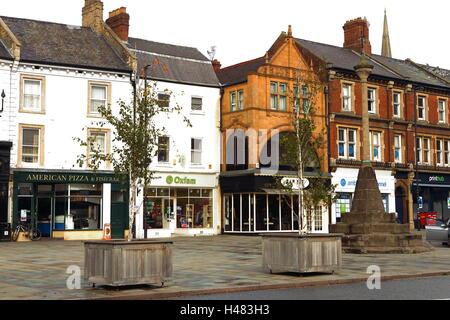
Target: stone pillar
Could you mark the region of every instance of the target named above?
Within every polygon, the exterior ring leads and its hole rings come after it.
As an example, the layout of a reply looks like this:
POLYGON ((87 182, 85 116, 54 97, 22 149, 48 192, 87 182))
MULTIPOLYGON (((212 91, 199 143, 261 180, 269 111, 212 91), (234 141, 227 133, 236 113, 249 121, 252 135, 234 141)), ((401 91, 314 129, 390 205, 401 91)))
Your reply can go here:
POLYGON ((362 156, 363 166, 371 166, 370 151, 370 144, 369 125, 368 102, 367 84, 367 80, 372 71, 375 66, 371 66, 363 54, 361 57, 360 63, 354 67, 355 70, 361 80, 362 92, 362 123, 363 145, 363 152, 362 156))

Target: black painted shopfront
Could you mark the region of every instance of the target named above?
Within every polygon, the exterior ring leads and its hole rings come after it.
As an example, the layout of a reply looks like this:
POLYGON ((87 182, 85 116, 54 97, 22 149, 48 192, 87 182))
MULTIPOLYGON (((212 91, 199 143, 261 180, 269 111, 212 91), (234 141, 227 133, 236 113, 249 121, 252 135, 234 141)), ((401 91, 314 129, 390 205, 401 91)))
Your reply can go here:
POLYGON ((12 146, 11 142, 0 141, 0 223, 7 222, 8 216, 8 205, 9 191, 8 193, 9 188, 10 158, 10 151, 12 146))
POLYGON ((450 174, 420 173, 418 173, 417 178, 413 182, 413 187, 412 185, 414 203, 413 204, 415 219, 417 219, 417 213, 437 213, 437 219, 446 219, 450 218, 450 174))
MULTIPOLYGON (((249 233, 272 232, 290 232, 299 230, 298 216, 298 196, 294 194, 289 195, 281 190, 277 189, 276 178, 272 175, 266 175, 259 169, 248 169, 235 171, 223 172, 220 176, 220 184, 223 197, 223 224, 225 233, 249 233)), ((307 224, 308 231, 317 233, 328 232, 328 223, 329 219, 328 208, 324 206, 319 206, 315 208, 308 209, 307 215, 308 219, 307 224)), ((295 178, 295 172, 285 171, 279 171, 278 177, 295 178)), ((318 179, 317 174, 310 172, 304 175, 306 179, 318 179)), ((328 175, 322 178, 330 178, 328 175)))
POLYGON ((13 175, 13 216, 12 223, 15 227, 19 222, 28 223, 33 222, 40 229, 43 236, 52 237, 57 233, 79 231, 102 231, 106 222, 110 223, 113 237, 118 238, 124 238, 124 232, 128 227, 128 202, 129 192, 128 181, 124 178, 110 173, 100 172, 96 173, 85 171, 14 170, 13 175))

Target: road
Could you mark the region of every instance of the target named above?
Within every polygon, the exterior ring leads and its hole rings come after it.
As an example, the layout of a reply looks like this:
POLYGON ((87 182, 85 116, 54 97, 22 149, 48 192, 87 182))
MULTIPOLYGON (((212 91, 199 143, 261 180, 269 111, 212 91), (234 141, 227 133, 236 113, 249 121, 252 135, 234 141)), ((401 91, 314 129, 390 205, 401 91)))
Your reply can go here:
POLYGON ((423 299, 428 300, 450 300, 450 276, 442 277, 419 278, 381 282, 381 290, 368 290, 366 283, 359 283, 343 285, 288 289, 246 292, 227 294, 221 294, 205 296, 198 296, 180 299, 178 300, 419 300, 423 299))

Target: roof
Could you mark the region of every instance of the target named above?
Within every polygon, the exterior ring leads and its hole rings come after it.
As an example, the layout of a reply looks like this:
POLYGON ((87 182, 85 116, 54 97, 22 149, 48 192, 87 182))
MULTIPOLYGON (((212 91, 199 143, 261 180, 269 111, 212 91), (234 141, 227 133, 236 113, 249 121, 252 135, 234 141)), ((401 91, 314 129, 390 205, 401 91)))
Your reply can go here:
MULTIPOLYGON (((25 19, 6 17, 1 17, 21 44, 21 61, 56 65, 60 65, 95 69, 125 71, 130 71, 130 67, 123 61, 119 55, 108 43, 104 37, 94 32, 91 28, 25 19)), ((9 53, 5 54, 0 48, 0 57, 6 58, 9 53)))
POLYGON ((428 70, 433 73, 434 73, 450 82, 450 70, 445 69, 438 67, 434 67, 427 64, 428 65, 422 65, 420 66, 428 70))
POLYGON ((4 43, 0 39, 0 57, 6 59, 12 59, 12 55, 9 52, 9 51, 4 43))
MULTIPOLYGON (((295 39, 300 46, 305 48, 313 54, 326 62, 332 63, 334 68, 344 69, 347 70, 354 71, 354 66, 360 62, 360 55, 352 50, 340 47, 310 41, 301 39, 295 39)), ((391 71, 380 64, 371 60, 374 67, 372 74, 374 75, 391 78, 401 79, 401 76, 391 71)))
POLYGON ((147 69, 147 75, 150 79, 205 86, 219 87, 219 82, 212 65, 210 61, 201 53, 196 48, 180 46, 168 44, 133 38, 129 38, 128 47, 135 52, 138 62, 138 68, 139 72, 143 72, 144 67, 149 64, 152 66, 147 69))
POLYGON ((258 68, 265 64, 265 57, 261 57, 259 58, 244 62, 224 68, 217 72, 217 76, 219 80, 222 85, 231 85, 246 82, 247 80, 247 75, 252 72, 257 72, 258 68))

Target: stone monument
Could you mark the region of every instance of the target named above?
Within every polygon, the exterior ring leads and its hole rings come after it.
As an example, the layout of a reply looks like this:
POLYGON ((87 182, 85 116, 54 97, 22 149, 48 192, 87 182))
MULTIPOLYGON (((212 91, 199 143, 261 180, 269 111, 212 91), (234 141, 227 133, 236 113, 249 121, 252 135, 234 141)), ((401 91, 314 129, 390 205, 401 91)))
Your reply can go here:
POLYGON ((431 250, 423 245, 422 235, 416 234, 409 233, 409 225, 397 224, 395 214, 386 214, 375 173, 370 158, 369 121, 368 109, 367 80, 373 69, 363 54, 360 61, 354 68, 360 79, 362 84, 363 110, 362 120, 363 144, 363 159, 362 166, 359 171, 358 178, 352 203, 351 212, 343 215, 341 223, 330 226, 330 232, 345 234, 342 238, 342 245, 345 252, 352 253, 417 253, 429 251, 431 250))

